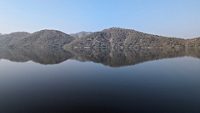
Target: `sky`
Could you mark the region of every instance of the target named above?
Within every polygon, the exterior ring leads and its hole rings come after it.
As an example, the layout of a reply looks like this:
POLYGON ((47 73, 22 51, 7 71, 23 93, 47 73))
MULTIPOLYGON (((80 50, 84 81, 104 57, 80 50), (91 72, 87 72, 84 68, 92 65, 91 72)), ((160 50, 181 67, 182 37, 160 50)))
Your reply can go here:
POLYGON ((7 33, 19 31, 35 32, 44 29, 53 29, 62 31, 66 33, 73 33, 83 31, 100 31, 104 29, 112 27, 116 27, 134 29, 138 31, 154 34, 166 36, 185 38, 192 38, 200 36, 200 0, 0 0, 0 33, 7 33))

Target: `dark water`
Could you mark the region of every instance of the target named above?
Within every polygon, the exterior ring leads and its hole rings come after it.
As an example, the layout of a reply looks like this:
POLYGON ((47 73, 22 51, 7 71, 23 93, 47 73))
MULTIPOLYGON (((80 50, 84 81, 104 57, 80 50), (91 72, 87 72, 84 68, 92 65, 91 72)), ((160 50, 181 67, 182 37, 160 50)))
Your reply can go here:
POLYGON ((191 50, 187 51, 179 50, 121 50, 117 51, 97 50, 78 50, 59 52, 60 54, 53 52, 33 52, 13 50, 3 50, 2 48, 0 55, 1 58, 0 63, 0 113, 72 113, 76 112, 81 113, 131 113, 135 112, 140 113, 196 113, 200 112, 200 67, 199 50, 191 50))

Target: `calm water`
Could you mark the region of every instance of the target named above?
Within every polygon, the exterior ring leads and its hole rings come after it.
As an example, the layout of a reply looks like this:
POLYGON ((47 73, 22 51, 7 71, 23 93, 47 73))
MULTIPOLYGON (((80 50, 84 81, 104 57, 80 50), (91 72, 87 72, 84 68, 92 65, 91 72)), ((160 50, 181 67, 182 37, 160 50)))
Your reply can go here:
POLYGON ((198 57, 198 51, 183 52, 171 51, 159 51, 155 50, 127 52, 123 51, 114 52, 100 51, 101 52, 93 51, 91 54, 91 51, 65 52, 66 54, 55 54, 39 52, 41 54, 31 53, 33 54, 14 52, 9 52, 2 50, 0 54, 1 58, 0 63, 0 113, 63 113, 65 112, 72 113, 76 112, 81 113, 86 113, 90 112, 95 113, 99 112, 106 113, 131 113, 135 112, 142 113, 195 113, 200 112, 200 60, 198 57))

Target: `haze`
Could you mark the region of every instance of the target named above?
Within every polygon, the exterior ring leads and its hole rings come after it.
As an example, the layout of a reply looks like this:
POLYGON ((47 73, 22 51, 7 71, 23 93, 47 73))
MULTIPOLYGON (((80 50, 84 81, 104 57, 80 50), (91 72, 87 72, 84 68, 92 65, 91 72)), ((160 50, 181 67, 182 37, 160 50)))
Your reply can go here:
POLYGON ((192 38, 200 36, 200 17, 199 13, 200 9, 200 0, 167 0, 163 1, 159 0, 153 0, 149 1, 145 0, 99 0, 59 0, 1 0, 0 3, 0 33, 8 33, 12 32, 21 31, 34 32, 43 29, 54 29, 66 32, 67 33, 73 33, 83 31, 97 31, 106 28, 114 27, 129 28, 148 33, 161 35, 168 36, 184 38, 192 38))

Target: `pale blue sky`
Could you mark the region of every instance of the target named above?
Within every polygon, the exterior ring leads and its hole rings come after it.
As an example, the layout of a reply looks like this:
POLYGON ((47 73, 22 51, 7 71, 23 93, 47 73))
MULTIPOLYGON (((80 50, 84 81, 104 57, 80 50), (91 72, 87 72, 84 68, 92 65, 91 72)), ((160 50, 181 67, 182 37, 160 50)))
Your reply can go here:
POLYGON ((43 29, 56 29, 68 33, 83 31, 98 31, 107 28, 112 27, 116 27, 129 28, 144 32, 166 36, 183 37, 187 38, 200 36, 200 0, 0 0, 0 33, 8 33, 18 31, 23 31, 34 32, 43 29))

